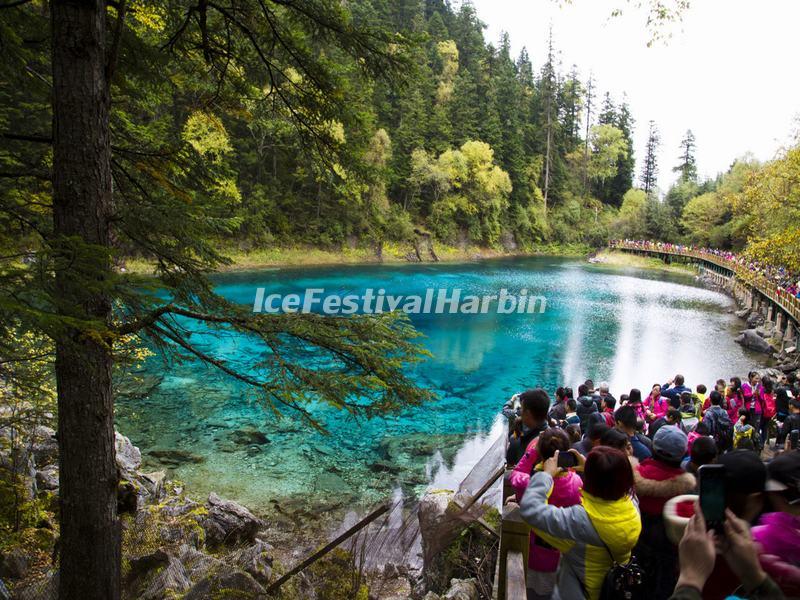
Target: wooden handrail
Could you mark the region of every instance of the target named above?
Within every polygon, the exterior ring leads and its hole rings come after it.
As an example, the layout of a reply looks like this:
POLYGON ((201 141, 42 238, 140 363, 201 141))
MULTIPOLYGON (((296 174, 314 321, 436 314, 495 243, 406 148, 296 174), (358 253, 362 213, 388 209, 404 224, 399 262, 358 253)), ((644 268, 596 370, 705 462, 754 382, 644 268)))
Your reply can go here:
POLYGON ((531 528, 522 518, 518 507, 515 503, 503 506, 499 555, 498 559, 499 567, 497 593, 498 600, 515 600, 525 597, 527 567, 529 555, 529 536, 531 528))
POLYGON ((800 324, 800 300, 784 291, 762 275, 751 271, 734 262, 723 259, 716 255, 696 250, 687 250, 677 251, 672 249, 613 242, 608 245, 612 248, 654 254, 681 256, 695 258, 728 270, 736 277, 779 306, 796 324, 800 324))

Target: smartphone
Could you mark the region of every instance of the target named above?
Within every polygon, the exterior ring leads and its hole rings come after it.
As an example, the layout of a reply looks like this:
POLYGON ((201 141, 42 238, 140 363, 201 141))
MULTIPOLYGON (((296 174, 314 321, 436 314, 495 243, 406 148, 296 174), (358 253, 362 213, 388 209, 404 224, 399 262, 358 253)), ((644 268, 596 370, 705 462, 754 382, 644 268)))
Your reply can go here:
POLYGON ((800 436, 800 430, 795 429, 791 431, 790 436, 790 449, 798 449, 798 443, 800 436))
POLYGON ((560 452, 558 457, 557 466, 563 468, 576 467, 578 463, 577 459, 572 452, 566 451, 564 452, 560 452))
POLYGON ((711 464, 701 466, 698 470, 699 482, 699 494, 700 506, 708 528, 720 531, 725 520, 726 498, 726 488, 725 484, 726 470, 725 465, 711 464))

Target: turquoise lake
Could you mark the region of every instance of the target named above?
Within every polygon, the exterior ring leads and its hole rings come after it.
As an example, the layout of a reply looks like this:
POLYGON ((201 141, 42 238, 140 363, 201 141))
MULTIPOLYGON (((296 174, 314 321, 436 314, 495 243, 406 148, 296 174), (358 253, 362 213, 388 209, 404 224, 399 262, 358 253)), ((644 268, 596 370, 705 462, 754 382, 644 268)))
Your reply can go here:
MULTIPOLYGON (((329 435, 317 434, 289 415, 282 419, 261 407, 243 387, 219 372, 196 363, 166 364, 157 357, 147 361, 145 375, 163 378, 159 386, 146 395, 118 400, 116 426, 143 450, 146 468, 168 469, 172 477, 185 481, 194 496, 214 491, 261 511, 307 503, 331 509, 364 506, 387 497, 413 497, 429 486, 455 488, 502 431, 499 408, 515 392, 540 385, 552 393, 558 385, 576 386, 589 376, 596 382, 608 380, 616 397, 634 387, 648 388, 681 372, 690 386, 745 373, 761 360, 733 342, 733 334, 742 324, 732 313, 733 301, 723 294, 703 288, 691 275, 606 267, 571 259, 539 257, 446 264, 351 266, 266 270, 216 276, 217 291, 231 300, 252 306, 259 286, 268 293, 300 293, 309 288, 323 288, 326 294, 359 294, 370 287, 398 295, 424 295, 427 289, 460 289, 463 296, 522 291, 546 298, 545 311, 531 314, 415 314, 410 320, 426 337, 421 341, 434 357, 414 368, 414 380, 438 393, 436 402, 389 417, 357 422, 332 409, 314 406, 313 413, 328 427, 329 435)), ((249 341, 230 335, 215 337, 204 335, 203 342, 224 356, 247 362, 256 350, 249 341)))

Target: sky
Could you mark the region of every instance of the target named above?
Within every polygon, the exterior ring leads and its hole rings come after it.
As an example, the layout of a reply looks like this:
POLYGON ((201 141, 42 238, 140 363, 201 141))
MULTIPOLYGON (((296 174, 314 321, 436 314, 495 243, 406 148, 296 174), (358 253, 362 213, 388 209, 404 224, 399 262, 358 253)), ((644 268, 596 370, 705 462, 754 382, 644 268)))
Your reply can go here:
POLYGON ((671 170, 678 162, 680 143, 687 129, 691 129, 696 139, 696 158, 700 178, 712 178, 728 169, 733 161, 749 152, 761 161, 772 159, 781 148, 790 144, 800 125, 800 85, 796 62, 800 54, 800 0, 692 0, 680 23, 664 26, 670 38, 647 47, 651 36, 646 27, 647 13, 632 0, 509 0, 471 0, 480 18, 486 25, 485 38, 496 45, 502 31, 508 32, 515 56, 525 45, 537 72, 546 57, 548 32, 552 25, 554 43, 565 73, 575 64, 584 83, 591 73, 601 100, 607 90, 619 102, 625 93, 637 125, 634 132, 637 184, 640 174, 649 120, 654 120, 661 134, 658 183, 663 194, 678 176, 671 170), (612 16, 613 10, 622 8, 622 16, 612 16))

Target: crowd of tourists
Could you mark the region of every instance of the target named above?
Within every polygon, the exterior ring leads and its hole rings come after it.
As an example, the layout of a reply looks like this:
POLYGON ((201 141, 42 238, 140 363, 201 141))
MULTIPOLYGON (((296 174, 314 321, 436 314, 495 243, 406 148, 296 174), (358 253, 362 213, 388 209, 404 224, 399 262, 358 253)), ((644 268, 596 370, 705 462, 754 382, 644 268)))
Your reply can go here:
POLYGON ((545 389, 535 388, 513 396, 502 409, 510 424, 506 464, 512 469, 507 478, 523 517, 531 526, 527 579, 528 599, 614 598, 619 597, 665 599, 782 598, 800 597, 800 450, 796 449, 800 423, 800 384, 793 373, 773 379, 752 371, 744 381, 738 377, 690 387, 680 374, 644 393, 636 388, 616 398, 605 381, 597 386, 589 379, 574 392, 570 387, 558 387, 552 400, 545 389), (699 477, 713 469, 724 474, 725 524, 714 523, 715 533, 708 528, 697 498, 699 477))
POLYGON ((691 251, 709 255, 722 259, 755 274, 763 277, 776 285, 779 293, 784 293, 800 299, 800 273, 793 272, 785 267, 771 265, 739 255, 729 250, 724 250, 663 242, 642 240, 626 240, 611 241, 612 246, 618 244, 647 251, 684 252, 691 251))

